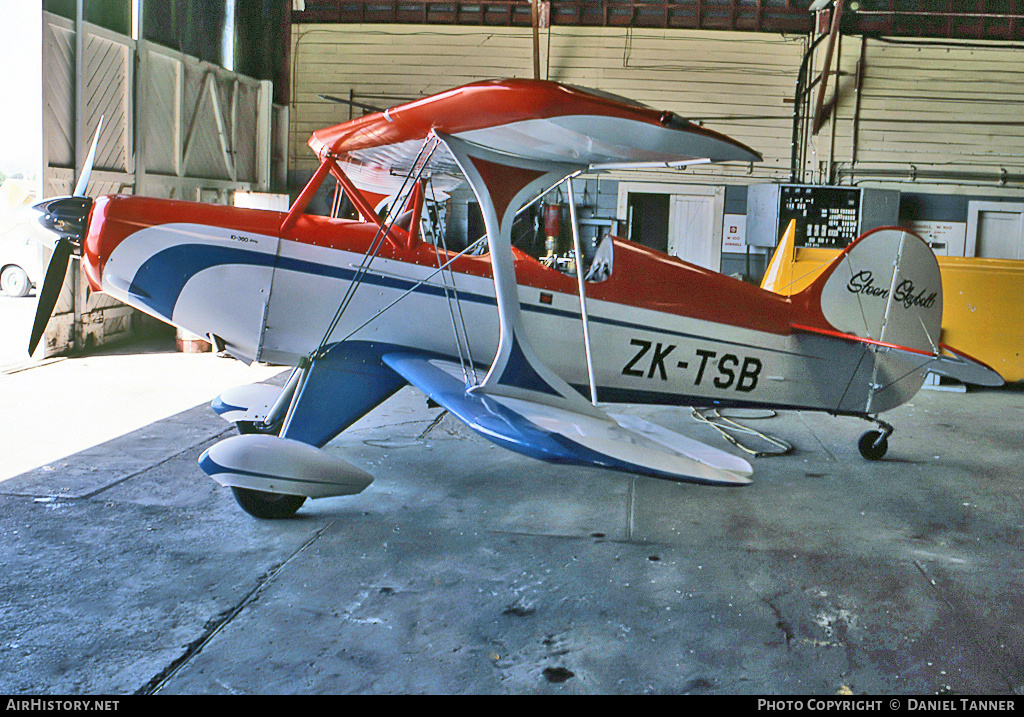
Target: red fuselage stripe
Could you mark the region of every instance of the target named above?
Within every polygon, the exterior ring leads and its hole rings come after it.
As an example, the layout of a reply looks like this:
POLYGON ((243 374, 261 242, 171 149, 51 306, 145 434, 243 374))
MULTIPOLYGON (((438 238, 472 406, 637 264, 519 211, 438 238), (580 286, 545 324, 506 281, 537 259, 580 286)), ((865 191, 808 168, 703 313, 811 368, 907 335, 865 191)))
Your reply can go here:
MULTIPOLYGON (((806 325, 820 323, 801 296, 787 297, 764 291, 758 287, 688 263, 634 243, 615 238, 614 271, 609 279, 587 285, 587 298, 782 336, 791 335, 794 323, 806 325)), ((126 237, 146 227, 170 223, 191 223, 229 228, 236 232, 277 236, 285 213, 133 196, 107 196, 96 200, 85 244, 86 270, 93 290, 100 290, 103 266, 113 250, 126 237)), ((282 240, 356 253, 366 252, 379 228, 369 223, 305 214, 298 216, 288 238, 282 240)), ((577 295, 576 279, 549 268, 514 248, 517 281, 524 301, 538 300, 529 290, 577 295)), ((433 246, 419 241, 408 247, 405 241, 407 234, 396 229, 396 242, 383 244, 379 256, 418 265, 436 267, 438 259, 433 246)), ((489 256, 464 256, 453 261, 452 271, 488 278, 492 276, 489 256)), ((442 253, 440 261, 449 261, 455 253, 442 253)))
POLYGON ((806 332, 829 336, 849 340, 855 342, 900 350, 934 358, 936 354, 932 352, 881 341, 842 332, 793 323, 792 328, 796 330, 806 332))

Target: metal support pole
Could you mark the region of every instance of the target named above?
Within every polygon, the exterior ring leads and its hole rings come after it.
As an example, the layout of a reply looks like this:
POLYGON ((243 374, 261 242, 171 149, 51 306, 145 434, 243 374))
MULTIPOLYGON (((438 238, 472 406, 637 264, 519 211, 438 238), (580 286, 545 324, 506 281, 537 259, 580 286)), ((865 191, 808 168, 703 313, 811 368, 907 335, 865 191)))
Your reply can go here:
POLYGON ((300 382, 304 380, 307 370, 304 368, 297 366, 292 372, 281 393, 263 420, 264 426, 270 426, 281 420, 291 408, 292 403, 300 382))
POLYGON ((540 60, 539 37, 540 11, 539 4, 540 0, 532 0, 531 7, 531 18, 533 42, 533 64, 534 80, 540 80, 540 60))
MULTIPOLYGON (((282 437, 286 437, 297 406, 301 399, 314 363, 308 357, 303 357, 289 381, 279 400, 283 397, 284 392, 290 390, 291 394, 284 417, 281 429, 278 434, 282 437), (294 381, 294 387, 291 386, 294 381)), ((276 415, 279 411, 279 407, 275 405, 271 412, 276 415)))

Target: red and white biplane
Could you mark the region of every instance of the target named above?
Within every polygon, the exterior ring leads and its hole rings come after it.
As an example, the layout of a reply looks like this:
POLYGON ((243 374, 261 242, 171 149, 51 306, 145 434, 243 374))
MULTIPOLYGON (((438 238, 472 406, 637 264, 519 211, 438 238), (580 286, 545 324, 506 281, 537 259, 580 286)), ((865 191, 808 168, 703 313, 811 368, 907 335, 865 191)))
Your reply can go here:
POLYGON ((881 458, 893 428, 876 417, 914 396, 930 371, 985 385, 1002 383, 996 372, 939 344, 943 297, 937 263, 927 244, 911 232, 893 228, 872 231, 851 244, 811 286, 795 296, 778 295, 621 239, 605 237, 588 270, 576 239, 574 272, 566 274, 512 247, 512 224, 520 208, 561 184, 574 214, 573 177, 620 167, 679 167, 694 163, 761 160, 755 150, 684 119, 604 94, 545 81, 507 80, 475 83, 315 132, 309 143, 322 164, 287 213, 130 196, 84 197, 87 170, 73 196, 41 203, 42 222, 60 235, 40 297, 30 354, 44 330, 71 255, 79 252, 91 287, 210 341, 240 359, 296 367, 283 388, 258 384, 229 390, 214 401, 214 409, 242 433, 215 444, 199 460, 205 472, 233 490, 242 508, 259 517, 290 517, 306 498, 350 494, 366 489, 373 476, 320 448, 408 383, 495 444, 547 461, 601 467, 673 480, 722 485, 746 485, 753 470, 748 461, 608 407, 615 403, 793 408, 868 418, 879 425, 860 440, 865 457, 881 458), (465 180, 478 199, 486 229, 486 253, 451 252, 424 227, 424 212, 465 180), (362 217, 359 221, 305 213, 310 201, 330 173, 362 217), (391 212, 380 217, 375 200, 391 196, 391 212))

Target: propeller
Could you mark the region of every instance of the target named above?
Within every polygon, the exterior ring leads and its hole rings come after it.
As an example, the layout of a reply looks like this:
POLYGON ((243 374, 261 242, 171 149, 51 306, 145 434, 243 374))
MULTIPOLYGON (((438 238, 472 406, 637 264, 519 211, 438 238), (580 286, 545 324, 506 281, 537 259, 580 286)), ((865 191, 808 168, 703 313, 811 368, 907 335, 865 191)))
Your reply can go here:
POLYGON ((53 252, 46 270, 42 287, 39 292, 36 312, 29 340, 28 353, 33 354, 45 330, 62 289, 70 260, 73 255, 80 255, 88 218, 93 200, 85 195, 92 170, 103 121, 101 117, 82 171, 72 195, 49 199, 32 206, 40 215, 37 220, 47 229, 57 234, 53 252))

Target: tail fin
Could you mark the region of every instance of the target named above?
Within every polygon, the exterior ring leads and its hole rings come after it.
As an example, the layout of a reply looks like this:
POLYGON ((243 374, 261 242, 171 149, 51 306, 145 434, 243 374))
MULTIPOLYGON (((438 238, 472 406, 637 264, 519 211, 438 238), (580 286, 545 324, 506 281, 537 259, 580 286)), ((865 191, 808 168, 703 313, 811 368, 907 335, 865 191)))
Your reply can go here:
POLYGON ((917 392, 929 371, 965 382, 987 386, 1002 386, 1002 378, 991 368, 940 343, 942 312, 942 283, 938 263, 928 244, 914 232, 892 227, 885 227, 864 233, 836 258, 809 287, 793 299, 802 302, 811 325, 794 325, 794 329, 835 336, 869 345, 873 359, 868 366, 858 366, 869 386, 863 412, 878 413, 904 403, 917 392), (943 348, 953 355, 941 354, 943 348))
POLYGON ((937 260, 927 243, 914 232, 894 227, 883 227, 865 233, 843 251, 802 294, 811 310, 817 304, 824 319, 836 332, 878 343, 934 354, 939 353, 942 312, 942 284, 937 260))
POLYGON ((795 247, 795 238, 796 220, 792 219, 789 224, 780 241, 770 261, 761 283, 761 288, 774 293, 788 296, 797 293, 791 289, 793 282, 793 262, 795 247))

